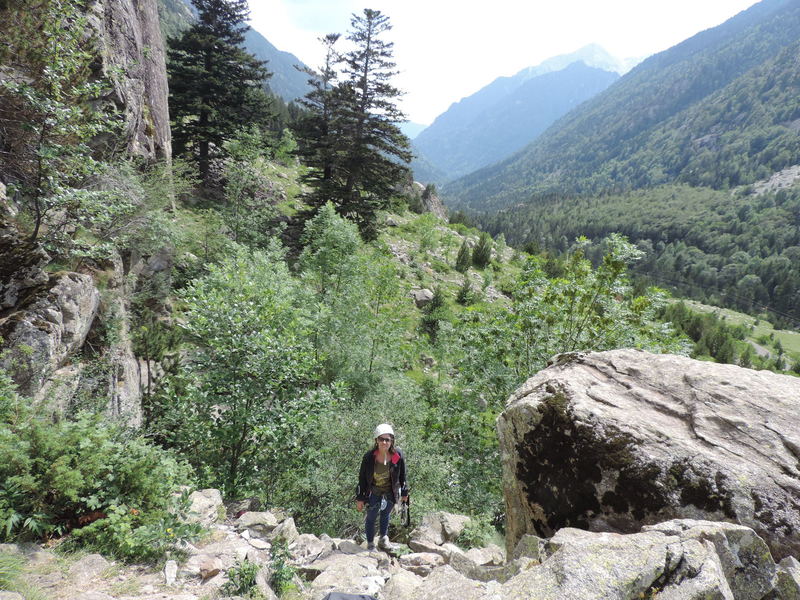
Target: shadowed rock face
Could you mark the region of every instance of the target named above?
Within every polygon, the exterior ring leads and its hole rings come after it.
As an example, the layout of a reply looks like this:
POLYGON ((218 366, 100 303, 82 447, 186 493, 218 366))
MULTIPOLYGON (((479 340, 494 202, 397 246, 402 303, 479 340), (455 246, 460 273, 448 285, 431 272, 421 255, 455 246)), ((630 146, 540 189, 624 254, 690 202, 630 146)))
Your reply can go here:
POLYGON ((169 125, 168 94, 164 44, 159 26, 157 0, 100 0, 94 4, 89 14, 90 24, 98 32, 99 44, 98 52, 100 56, 103 74, 113 82, 114 90, 110 99, 121 109, 125 117, 125 136, 130 153, 152 159, 171 159, 171 137, 169 125))
POLYGON ((750 526, 765 539, 777 559, 800 552, 800 379, 668 355, 657 355, 631 350, 559 356, 556 363, 527 381, 510 399, 497 424, 503 459, 509 549, 527 532, 550 538, 561 527, 629 533, 639 531, 642 526, 677 517, 729 521, 750 526))

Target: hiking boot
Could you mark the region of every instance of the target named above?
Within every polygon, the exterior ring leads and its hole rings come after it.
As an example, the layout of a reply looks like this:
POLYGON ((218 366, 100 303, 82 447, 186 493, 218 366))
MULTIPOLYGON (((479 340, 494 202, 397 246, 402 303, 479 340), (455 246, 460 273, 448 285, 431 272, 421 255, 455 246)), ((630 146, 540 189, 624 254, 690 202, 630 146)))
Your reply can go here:
POLYGON ((372 542, 368 542, 367 545, 367 551, 371 551, 375 550, 375 544, 372 542))
POLYGON ((384 535, 379 538, 378 545, 379 548, 386 551, 394 550, 394 545, 390 541, 388 535, 384 535))

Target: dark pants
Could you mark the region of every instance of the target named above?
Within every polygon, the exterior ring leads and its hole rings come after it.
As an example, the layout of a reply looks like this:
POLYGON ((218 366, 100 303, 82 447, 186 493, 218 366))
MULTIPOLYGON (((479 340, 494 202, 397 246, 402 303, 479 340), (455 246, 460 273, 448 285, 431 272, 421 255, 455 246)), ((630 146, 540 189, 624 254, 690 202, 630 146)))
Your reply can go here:
POLYGON ((383 496, 377 493, 372 493, 369 497, 365 520, 365 533, 368 544, 374 541, 375 534, 375 521, 380 513, 380 537, 388 535, 389 522, 393 504, 391 493, 383 496), (382 499, 385 499, 385 507, 381 509, 382 499))

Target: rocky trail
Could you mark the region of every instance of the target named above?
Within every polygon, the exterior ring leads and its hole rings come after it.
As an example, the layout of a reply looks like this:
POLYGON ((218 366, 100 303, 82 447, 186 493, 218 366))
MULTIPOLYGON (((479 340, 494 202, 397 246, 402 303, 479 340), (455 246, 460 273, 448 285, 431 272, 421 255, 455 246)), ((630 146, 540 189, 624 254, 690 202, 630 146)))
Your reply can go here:
MULTIPOLYGON (((278 599, 269 582, 276 563, 270 556, 270 547, 284 541, 288 546, 293 581, 281 599, 323 600, 330 592, 358 594, 384 600, 628 599, 634 598, 681 599, 699 598, 740 599, 800 599, 800 562, 789 556, 776 565, 764 541, 749 527, 708 521, 677 520, 643 528, 639 533, 624 535, 563 528, 548 540, 525 534, 509 556, 498 546, 465 550, 455 544, 469 518, 442 512, 425 516, 408 543, 389 552, 369 551, 355 541, 298 533, 292 518, 275 511, 247 511, 235 519, 216 522, 223 509, 218 490, 204 490, 193 494, 193 517, 207 524, 209 533, 199 544, 186 546, 187 558, 182 562, 169 561, 160 569, 118 564, 95 553, 67 559, 52 550, 33 545, 3 545, 0 552, 20 554, 26 559, 26 583, 44 599, 66 600, 233 600, 241 597, 227 594, 225 586, 231 573, 246 560, 258 567, 255 598, 278 599)), ((24 596, 14 592, 0 592, 0 600, 25 600, 24 596)))

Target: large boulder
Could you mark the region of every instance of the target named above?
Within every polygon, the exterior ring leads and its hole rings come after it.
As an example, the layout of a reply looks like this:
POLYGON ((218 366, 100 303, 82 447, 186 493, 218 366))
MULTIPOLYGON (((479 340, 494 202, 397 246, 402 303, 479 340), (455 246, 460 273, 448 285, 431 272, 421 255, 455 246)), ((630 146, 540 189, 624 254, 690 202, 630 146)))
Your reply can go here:
POLYGON ((563 528, 547 542, 546 556, 542 564, 522 571, 502 585, 501 598, 530 598, 536 600, 571 598, 606 600, 610 599, 653 598, 660 600, 681 600, 707 598, 723 600, 755 600, 790 597, 777 595, 780 582, 776 576, 776 567, 764 542, 749 528, 737 525, 704 521, 678 520, 663 523, 634 534, 597 533, 571 528, 563 528))
MULTIPOLYGON (((16 306, 31 289, 47 284, 49 275, 43 270, 50 258, 43 248, 37 244, 31 244, 22 239, 21 234, 0 214, 0 254, 3 258, 0 262, 0 312, 16 306)), ((4 187, 0 187, 0 201, 5 201, 4 187)))
POLYGON ((637 532, 642 526, 676 518, 724 520, 752 527, 766 542, 776 559, 800 553, 800 379, 766 372, 632 350, 619 350, 595 353, 560 355, 553 365, 534 376, 512 395, 497 424, 502 456, 507 525, 507 547, 510 552, 524 533, 549 537, 564 526, 598 531, 637 532))
POLYGON ((90 275, 75 273, 52 274, 48 283, 7 317, 0 319, 0 334, 7 352, 0 357, 0 367, 8 371, 12 376, 22 394, 32 396, 37 393, 51 374, 64 365, 69 356, 82 346, 98 310, 100 295, 90 275))

